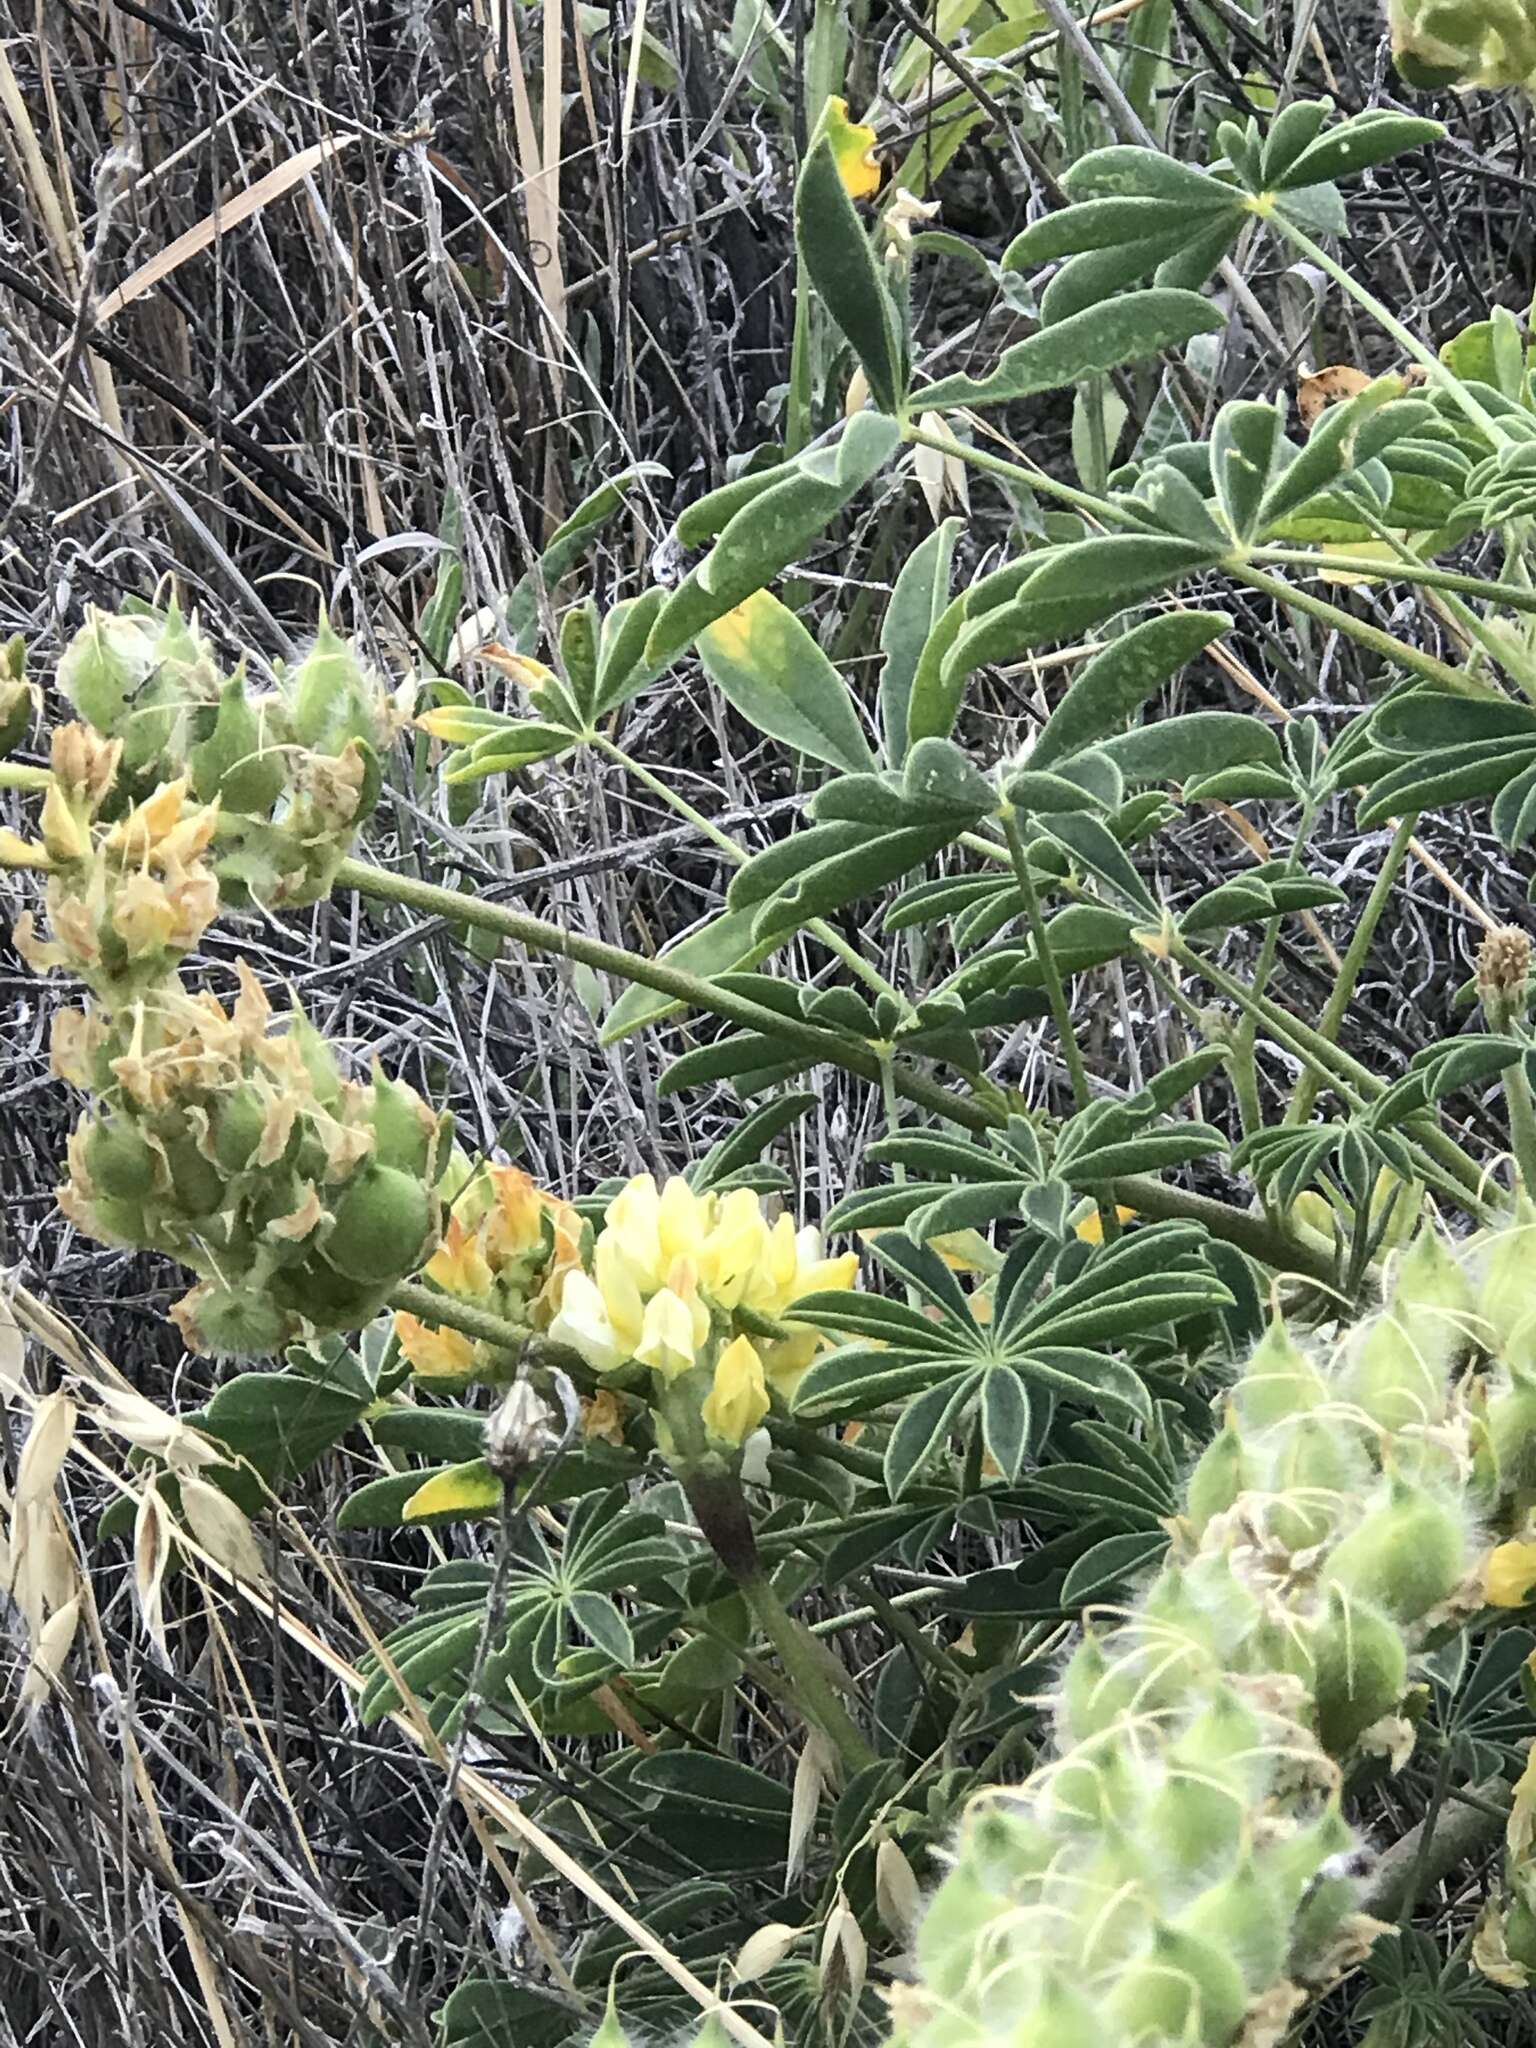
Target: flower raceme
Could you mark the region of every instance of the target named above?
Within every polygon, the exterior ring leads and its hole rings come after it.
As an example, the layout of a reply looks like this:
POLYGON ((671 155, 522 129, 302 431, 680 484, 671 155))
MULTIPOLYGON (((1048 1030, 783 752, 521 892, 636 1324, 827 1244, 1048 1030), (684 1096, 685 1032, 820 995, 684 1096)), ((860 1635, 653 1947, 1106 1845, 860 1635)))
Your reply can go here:
POLYGON ((696 1372, 712 1375, 698 1411, 712 1441, 738 1447, 766 1415, 771 1389, 787 1396, 824 1340, 816 1330, 784 1330, 779 1320, 794 1303, 812 1292, 853 1285, 858 1255, 824 1258, 818 1233, 783 1214, 770 1223, 750 1189, 700 1195, 678 1176, 659 1187, 650 1175, 631 1179, 609 1206, 593 1249, 590 1271, 567 1271, 549 1335, 574 1349, 598 1374, 614 1373, 632 1364, 647 1367, 664 1390, 696 1372))
MULTIPOLYGON (((472 1175, 454 1198, 441 1244, 424 1269, 424 1277, 451 1297, 486 1309, 534 1334, 548 1329, 566 1277, 580 1274, 585 1229, 574 1207, 540 1188, 520 1169, 493 1164, 472 1175)), ((511 1354, 401 1311, 394 1322, 404 1355, 421 1379, 502 1378, 514 1367, 511 1354)))

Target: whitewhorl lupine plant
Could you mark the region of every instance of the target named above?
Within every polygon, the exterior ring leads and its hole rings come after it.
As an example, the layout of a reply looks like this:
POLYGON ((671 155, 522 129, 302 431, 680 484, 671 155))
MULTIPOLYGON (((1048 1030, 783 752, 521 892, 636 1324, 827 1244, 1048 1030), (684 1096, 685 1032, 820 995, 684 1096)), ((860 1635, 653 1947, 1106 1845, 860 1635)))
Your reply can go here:
MULTIPOLYGON (((605 1826, 619 1813, 647 1927, 638 1966, 599 1931, 536 1982, 480 1977, 444 2005, 444 2039, 586 2040, 620 1961, 625 2026, 672 2033, 713 2003, 705 2038, 899 2040, 905 2048, 1264 2048, 1372 1945, 1368 1851, 1347 1804, 1354 1773, 1411 1770, 1446 1641, 1525 1603, 1536 1578, 1536 1313, 1527 1305, 1536 1145, 1527 939, 1494 931, 1478 956, 1480 1026, 1384 1072, 1345 1047, 1351 1004, 1425 809, 1482 796, 1511 850, 1536 831, 1535 365, 1519 322, 1500 313, 1435 354, 1365 293, 1324 245, 1347 225, 1337 183, 1437 138, 1434 122, 1295 102, 1268 125, 1221 123, 1204 168, 1121 143, 1085 152, 988 276, 1036 325, 982 370, 919 381, 912 276, 956 252, 909 190, 866 227, 874 138, 829 99, 800 176, 797 335, 784 444, 676 517, 677 578, 627 591, 607 612, 562 584, 632 477, 602 487, 553 534, 480 652, 498 701, 430 672, 410 763, 390 746, 411 705, 325 625, 301 664, 220 661, 177 608, 90 617, 55 677, 78 717, 0 782, 43 797, 35 838, 6 837, 0 857, 40 881, 45 933, 19 922, 21 950, 90 993, 55 1021, 55 1072, 89 1098, 60 1200, 82 1230, 173 1256, 199 1277, 179 1316, 195 1346, 286 1362, 221 1383, 196 1421, 239 1459, 197 1485, 288 1484, 356 1428, 387 1467, 346 1500, 343 1529, 492 1525, 422 1576, 410 1619, 360 1656, 364 1723, 397 1709, 461 1747, 481 1726, 539 1746, 592 1737, 605 1826), (560 1192, 450 1149, 446 1122, 401 1084, 355 1078, 299 1012, 276 1022, 247 962, 229 1003, 186 985, 201 936, 224 910, 283 915, 344 889, 609 977, 608 1041, 685 1016, 689 1041, 662 1084, 766 1097, 679 1175, 560 1192), (724 906, 654 958, 353 851, 387 776, 452 822, 486 779, 588 755, 634 779, 713 846, 732 873, 724 906), (1201 342, 1226 324, 1207 286, 1242 237, 1306 261, 1375 316, 1419 372, 1368 381, 1294 440, 1281 402, 1218 402, 1201 342), (619 741, 629 703, 694 651, 725 705, 791 753, 811 789, 808 827, 744 846, 619 741), (1156 716, 1165 685, 1244 675, 1231 592, 1353 645, 1380 694, 1332 733, 1264 693, 1156 716), (800 618, 795 565, 871 500, 896 552, 871 702, 800 618), (1342 897, 1307 861, 1318 818, 1342 806, 1386 838, 1373 886, 1314 1013, 1276 992, 1279 939, 1342 897), (865 1172, 821 1221, 869 1250, 824 1251, 795 1180, 763 1157, 817 1100, 800 1078, 831 1067, 872 1090, 865 1172), (1096 1072, 1074 1029, 1073 977, 1126 969, 1194 1036, 1121 1077, 1096 1072), (1279 851, 1189 888, 1166 879, 1158 836, 1195 802, 1257 807, 1279 851), (1010 494, 1006 555, 952 594, 960 521, 944 518, 903 556, 920 493, 957 466, 1010 494), (1074 388, 1088 432, 1076 482, 985 447, 988 409, 1074 388), (1433 594, 1443 653, 1319 594, 1319 574, 1433 594), (1053 651, 1070 678, 1021 705, 1002 749, 967 694, 1053 651), (1061 1101, 1031 1100, 1002 1055, 1026 1025, 1060 1056, 1061 1101), (1434 561, 1475 533, 1505 552, 1498 581, 1434 561), (777 1720, 798 1750, 792 1785, 760 1761, 753 1734, 777 1720), (1120 467, 1105 442, 1107 376, 1137 407, 1120 467), (894 947, 880 960, 848 910, 875 897, 894 947), (878 1638, 865 1687, 827 1643, 878 1638), (1261 1045, 1293 1070, 1279 1103, 1261 1045)), ((1502 1983, 1536 1968, 1528 1796, 1476 1952, 1502 1983)), ((0 667, 0 732, 14 745, 35 704, 17 646, 0 667)), ((458 589, 449 563, 421 637, 443 651, 458 589)), ((187 1480, 140 1432, 152 1490, 187 1480)), ((556 1777, 540 1796, 553 1832, 571 1817, 556 1777)))

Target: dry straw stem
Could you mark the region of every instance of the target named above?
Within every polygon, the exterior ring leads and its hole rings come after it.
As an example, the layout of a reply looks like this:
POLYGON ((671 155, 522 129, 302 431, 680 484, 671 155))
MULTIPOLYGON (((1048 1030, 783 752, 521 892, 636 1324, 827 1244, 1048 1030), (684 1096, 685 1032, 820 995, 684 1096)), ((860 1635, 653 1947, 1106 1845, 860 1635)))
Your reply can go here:
MULTIPOLYGON (((473 1823, 477 1815, 507 1831, 582 1894, 744 2048, 774 2048, 774 2044, 680 1960, 600 1882, 522 1811, 518 1802, 468 1764, 458 1772, 457 1788, 473 1823)), ((280 1592, 237 1576, 185 1529, 178 1530, 178 1543, 202 1568, 230 1587, 260 1615, 275 1619, 284 1636, 355 1696, 363 1692, 364 1680, 354 1665, 286 1607, 280 1592)), ((17 1324, 56 1352, 109 1362, 63 1318, 22 1288, 12 1298, 17 1324)), ((447 1753, 419 1711, 390 1712, 389 1721, 439 1767, 447 1768, 447 1753)), ((368 1629, 335 1565, 316 1550, 298 1524, 277 1504, 284 1527, 330 1580, 364 1630, 368 1629)), ((117 1472, 88 1447, 75 1444, 75 1452, 118 1491, 141 1503, 143 1488, 117 1472)), ((502 1871, 532 1932, 538 1929, 537 1916, 505 1866, 502 1871)), ((387 1653, 368 1630, 371 1648, 389 1665, 387 1653)), ((409 1688, 401 1681, 399 1689, 409 1700, 409 1688)))

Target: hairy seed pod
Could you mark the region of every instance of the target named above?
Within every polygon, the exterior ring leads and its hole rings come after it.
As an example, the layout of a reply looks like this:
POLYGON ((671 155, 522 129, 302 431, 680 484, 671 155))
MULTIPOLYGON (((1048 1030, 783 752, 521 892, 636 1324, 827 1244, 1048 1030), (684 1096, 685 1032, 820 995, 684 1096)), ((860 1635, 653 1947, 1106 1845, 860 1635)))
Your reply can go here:
POLYGON ((1443 1497, 1410 1481, 1394 1477, 1385 1500, 1378 1498, 1362 1522, 1334 1548, 1325 1566, 1325 1579, 1345 1593, 1376 1604, 1401 1624, 1415 1621, 1448 1598, 1467 1570, 1467 1529, 1461 1514, 1443 1497))
POLYGON ((972 1870, 963 1865, 955 1870, 930 1902, 917 1930, 914 1953, 924 1984, 940 1999, 956 1999, 963 1993, 971 1974, 977 1948, 989 1924, 1011 1909, 1011 1900, 981 1884, 972 1870))
POLYGON ((1271 1497, 1265 1512, 1265 1531, 1292 1552, 1307 1550, 1326 1540, 1369 1484, 1374 1472, 1370 1460, 1347 1422, 1332 1415, 1305 1414, 1278 1429, 1266 1446, 1264 1485, 1271 1497))
POLYGON ((319 1252, 306 1251, 304 1256, 272 1273, 268 1285, 273 1299, 282 1306, 305 1317, 318 1328, 336 1330, 362 1328, 384 1307, 385 1289, 356 1282, 337 1272, 319 1252))
POLYGON ((433 1200, 422 1181, 395 1168, 368 1163, 349 1182, 336 1205, 334 1225, 325 1245, 326 1257, 339 1273, 356 1282, 377 1283, 393 1280, 417 1269, 433 1231, 433 1200))
POLYGON ((1069 1661, 1063 1674, 1059 1711, 1064 1722, 1064 1738, 1078 1744, 1108 1727, 1130 1706, 1136 1685, 1134 1674, 1121 1665, 1111 1665, 1098 1635, 1089 1630, 1069 1661))
POLYGON ((417 1179, 429 1178, 437 1132, 437 1118, 414 1090, 387 1077, 376 1060, 373 1067, 371 1107, 369 1117, 375 1140, 375 1157, 381 1165, 401 1170, 417 1179))
POLYGON ((1475 1298, 1466 1271, 1438 1230, 1425 1223, 1397 1266, 1390 1306, 1395 1317, 1406 1328, 1419 1354, 1432 1363, 1439 1376, 1447 1377, 1469 1350, 1475 1329, 1475 1298))
POLYGON ((228 1175, 240 1174, 248 1168, 266 1129, 267 1105, 259 1089, 250 1083, 241 1083, 219 1101, 213 1115, 213 1151, 218 1164, 228 1175))
POLYGON ((1186 1491, 1186 1515, 1196 1535, 1202 1535, 1214 1516, 1228 1511, 1250 1484, 1247 1456, 1234 1410, 1229 1403, 1221 1430, 1204 1451, 1191 1472, 1186 1491))
POLYGON ((1484 1247, 1476 1304, 1482 1343, 1508 1366, 1518 1365, 1536 1370, 1536 1290, 1531 1283, 1533 1260, 1536 1256, 1536 1206, 1523 1190, 1516 1201, 1513 1221, 1493 1234, 1484 1247))
POLYGON ((223 685, 213 726, 208 738, 190 750, 188 762, 194 793, 206 804, 218 799, 226 811, 247 816, 265 816, 276 802, 286 783, 285 761, 269 722, 269 712, 250 703, 242 668, 223 685))
POLYGON ((209 1215, 223 1206, 229 1193, 226 1177, 217 1166, 203 1155, 190 1129, 178 1123, 165 1128, 159 1138, 169 1177, 168 1205, 193 1220, 209 1215))
POLYGON ((1286 1915, 1282 1912, 1276 1888, 1256 1859, 1248 1857, 1224 1880, 1205 1889, 1177 1919, 1178 1929, 1224 1950, 1237 1965, 1249 1992, 1260 1992, 1277 1980, 1284 1966, 1288 1944, 1286 1915))
POLYGON ((1237 1857, 1245 1814, 1245 1790, 1240 1777, 1217 1771, 1197 1771, 1172 1769, 1148 1806, 1145 1824, 1146 1838, 1168 1877, 1181 1886, 1197 1875, 1211 1881, 1229 1869, 1237 1857))
POLYGON ((371 693, 367 676, 350 645, 336 634, 322 611, 312 648, 290 679, 290 714, 294 735, 301 746, 336 755, 349 738, 371 738, 371 722, 365 710, 371 693))
POLYGON ((190 1348, 205 1355, 239 1357, 276 1355, 296 1334, 293 1320, 269 1296, 251 1287, 227 1286, 205 1281, 172 1307, 171 1312, 190 1348))
POLYGON ((1267 1843, 1264 1853, 1265 1874, 1279 1893, 1282 1912, 1289 1918, 1315 1884, 1320 1872, 1327 1863, 1346 1859, 1356 1845, 1354 1836, 1335 1802, 1330 1804, 1318 1815, 1289 1834, 1267 1843))
POLYGON ((1243 2018, 1249 2000, 1239 1968, 1217 1943, 1166 1924, 1156 1928, 1148 1954, 1125 1970, 1108 1998, 1108 2008, 1132 2041, 1143 2038, 1194 2043, 1200 2048, 1225 2048, 1243 2018))
POLYGON ((1181 1734, 1169 1753, 1171 1761, 1177 1768, 1229 1777, 1237 1773, 1250 1789, 1261 1782, 1267 1768, 1263 1748, 1263 1731, 1257 1713, 1228 1686, 1218 1688, 1181 1734))
POLYGON ((983 1884, 1001 1893, 1015 1894, 1045 1876, 1059 1845, 1019 1802, 992 1800, 973 1808, 966 1818, 963 1836, 964 1853, 983 1884))
POLYGON ((1052 1825, 1071 1834, 1099 1831, 1113 1823, 1129 1825, 1140 1808, 1143 1790, 1140 1771, 1128 1758, 1119 1743, 1101 1739, 1075 1750, 1052 1768, 1047 1782, 1052 1825))
POLYGON ((1448 1388, 1437 1357, 1423 1353, 1414 1335, 1419 1319, 1400 1319, 1394 1308, 1368 1320, 1359 1332, 1352 1351, 1346 1386, 1349 1399, 1383 1429, 1395 1433, 1415 1426, 1428 1427, 1444 1418, 1448 1388))
POLYGON ((1389 1617, 1365 1601, 1348 1599, 1336 1586, 1330 1589, 1327 1613, 1317 1622, 1310 1640, 1314 1666, 1313 1690, 1319 1739, 1332 1756, 1345 1757, 1365 1730, 1400 1704, 1407 1686, 1407 1651, 1401 1630, 1389 1617))
POLYGON ((86 623, 73 638, 57 665, 56 686, 81 715, 102 734, 113 735, 123 718, 128 702, 148 679, 157 661, 152 632, 141 618, 117 617, 89 606, 86 623))
POLYGON ((1261 1430, 1320 1405, 1327 1397, 1327 1388, 1313 1360, 1292 1340, 1282 1318, 1276 1317, 1255 1349, 1232 1391, 1232 1402, 1245 1433, 1261 1430))
POLYGON ((84 1162, 93 1187, 109 1198, 131 1203, 152 1195, 156 1186, 156 1154, 142 1134, 127 1120, 115 1117, 92 1126, 84 1144, 84 1162))
POLYGON ((1041 1977, 1039 1995, 1008 2032, 1010 2048, 1104 2048, 1104 2018, 1095 2004, 1059 1971, 1049 1970, 1041 1977))
POLYGON ((1512 1365, 1495 1384, 1488 1400, 1485 1415, 1486 1438, 1495 1464, 1494 1483, 1500 1495, 1520 1495, 1536 1487, 1536 1370, 1520 1365, 1512 1365))

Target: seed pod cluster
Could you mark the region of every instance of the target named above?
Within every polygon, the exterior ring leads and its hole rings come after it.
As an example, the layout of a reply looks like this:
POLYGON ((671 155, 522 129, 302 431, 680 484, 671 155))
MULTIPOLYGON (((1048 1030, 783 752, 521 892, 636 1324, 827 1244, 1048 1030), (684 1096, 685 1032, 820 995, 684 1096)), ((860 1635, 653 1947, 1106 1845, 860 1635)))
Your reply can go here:
POLYGON ((929 1904, 914 1943, 918 1978, 894 2003, 899 2048, 954 2048, 994 2040, 1021 2048, 1219 2048, 1279 2040, 1295 2010, 1360 1958, 1379 1929, 1357 1909, 1364 1858, 1339 1806, 1344 1766, 1365 1753, 1401 1761, 1413 1739, 1402 1711, 1414 1654, 1436 1629, 1482 1606, 1479 1516, 1496 1505, 1474 1478, 1474 1446, 1483 1426, 1461 1382, 1485 1316, 1490 1250, 1478 1290, 1443 1242, 1423 1234, 1401 1260, 1385 1307, 1327 1350, 1298 1340, 1277 1318, 1231 1388, 1221 1429, 1192 1472, 1168 1563, 1128 1615, 1100 1629, 1091 1618, 1064 1668, 1056 1701, 1057 1752, 1020 1787, 981 1794, 963 1821, 952 1871, 929 1904))
POLYGON ((391 1285, 420 1266, 438 1239, 439 1207, 435 1186, 450 1144, 449 1127, 412 1090, 376 1071, 367 1085, 343 1077, 329 1045, 300 1010, 276 1021, 256 980, 242 962, 240 995, 229 1011, 212 995, 191 996, 174 982, 115 1018, 65 1011, 55 1026, 54 1070, 99 1098, 69 1140, 70 1179, 59 1192, 60 1206, 81 1228, 103 1241, 162 1249, 203 1277, 172 1312, 192 1348, 216 1354, 271 1354, 309 1329, 353 1329, 379 1313, 391 1285))
POLYGON ((137 610, 115 616, 93 608, 59 663, 58 687, 97 734, 120 743, 120 797, 130 803, 166 781, 183 784, 200 804, 219 807, 221 826, 214 867, 226 900, 274 906, 307 904, 321 899, 379 793, 381 753, 411 709, 322 617, 309 653, 291 668, 275 663, 276 688, 253 689, 243 662, 226 677, 194 618, 185 619, 174 602, 164 611, 137 610))

